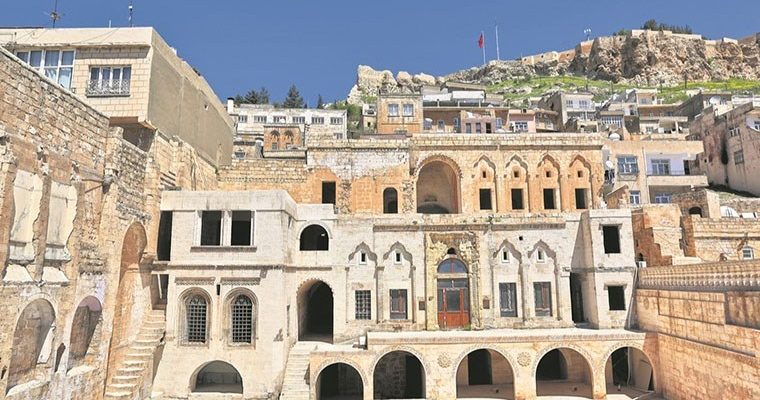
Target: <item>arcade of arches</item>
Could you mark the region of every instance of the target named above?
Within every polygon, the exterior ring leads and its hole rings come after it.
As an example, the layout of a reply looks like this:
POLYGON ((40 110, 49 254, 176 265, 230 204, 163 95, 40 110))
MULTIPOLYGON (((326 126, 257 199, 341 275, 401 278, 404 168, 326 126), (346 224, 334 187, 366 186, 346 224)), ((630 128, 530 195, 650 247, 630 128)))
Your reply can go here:
MULTIPOLYGON (((515 343, 518 349, 497 349, 482 347, 466 348, 455 362, 447 356, 458 350, 446 350, 446 345, 435 345, 431 343, 421 346, 420 353, 399 349, 378 354, 376 359, 371 353, 357 352, 355 357, 349 352, 332 354, 328 351, 312 359, 312 367, 327 364, 310 379, 319 383, 314 387, 317 399, 361 399, 363 392, 371 390, 371 394, 363 398, 386 399, 457 398, 466 399, 586 399, 601 398, 608 392, 613 400, 634 399, 654 392, 655 386, 653 365, 643 351, 637 348, 622 346, 609 348, 605 342, 592 353, 567 347, 554 348, 539 354, 540 359, 531 360, 530 354, 536 354, 532 343, 515 343), (366 375, 372 382, 362 382, 366 375)), ((598 343, 581 343, 591 349, 598 343)))

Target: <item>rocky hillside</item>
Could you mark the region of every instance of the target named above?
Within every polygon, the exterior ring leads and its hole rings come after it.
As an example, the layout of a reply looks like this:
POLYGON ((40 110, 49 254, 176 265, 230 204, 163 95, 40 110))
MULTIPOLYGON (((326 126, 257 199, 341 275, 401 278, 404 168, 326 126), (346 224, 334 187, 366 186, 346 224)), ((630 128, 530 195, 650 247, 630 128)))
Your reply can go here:
POLYGON ((358 102, 364 97, 376 95, 380 87, 395 88, 401 90, 414 90, 422 85, 445 81, 461 81, 494 86, 506 81, 545 76, 573 76, 637 86, 671 86, 683 82, 685 78, 692 82, 721 81, 733 78, 748 80, 760 80, 760 33, 737 41, 733 39, 707 40, 698 35, 674 34, 670 32, 635 30, 623 35, 597 38, 591 41, 581 43, 573 49, 560 52, 550 52, 511 61, 492 61, 481 67, 476 67, 435 78, 426 74, 411 75, 400 71, 395 78, 390 71, 376 71, 369 67, 359 66, 357 82, 349 95, 349 101, 358 102))

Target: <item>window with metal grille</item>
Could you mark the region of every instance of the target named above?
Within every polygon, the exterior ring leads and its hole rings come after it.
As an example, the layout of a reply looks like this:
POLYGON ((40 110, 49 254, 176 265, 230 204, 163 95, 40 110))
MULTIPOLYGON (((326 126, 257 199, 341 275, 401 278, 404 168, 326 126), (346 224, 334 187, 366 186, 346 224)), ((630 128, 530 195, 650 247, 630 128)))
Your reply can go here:
POLYGON ((355 319, 360 320, 367 320, 371 319, 371 290, 356 290, 355 293, 355 319))
POLYGON ((199 295, 194 295, 187 300, 186 307, 186 341, 192 343, 206 343, 207 305, 206 299, 199 295))
POLYGON ((253 304, 251 299, 247 296, 243 295, 239 295, 234 300, 231 307, 231 325, 232 343, 252 343, 252 326, 253 304))

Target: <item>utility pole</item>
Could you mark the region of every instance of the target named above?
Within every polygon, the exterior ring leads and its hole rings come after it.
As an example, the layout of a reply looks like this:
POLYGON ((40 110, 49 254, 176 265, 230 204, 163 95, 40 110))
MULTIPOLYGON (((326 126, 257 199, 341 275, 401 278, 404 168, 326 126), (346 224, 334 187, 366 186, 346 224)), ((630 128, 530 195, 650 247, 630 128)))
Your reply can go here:
POLYGON ((498 25, 496 23, 495 28, 496 46, 496 50, 497 60, 500 60, 499 42, 498 25))
POLYGON ((128 15, 129 13, 128 19, 129 23, 129 27, 133 27, 134 26, 133 15, 133 4, 132 0, 130 0, 128 8, 128 15))

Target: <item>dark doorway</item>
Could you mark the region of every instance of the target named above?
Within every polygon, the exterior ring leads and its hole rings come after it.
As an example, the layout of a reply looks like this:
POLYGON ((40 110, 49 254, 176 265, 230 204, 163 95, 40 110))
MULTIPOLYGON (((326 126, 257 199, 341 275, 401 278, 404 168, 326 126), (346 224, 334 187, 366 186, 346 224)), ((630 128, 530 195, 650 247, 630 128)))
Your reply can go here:
POLYGON ((472 352, 468 356, 468 379, 469 385, 492 385, 492 377, 491 356, 488 350, 481 349, 472 352))
POLYGON ((492 210, 492 202, 491 189, 485 188, 486 189, 481 188, 479 191, 479 200, 480 210, 492 210))
POLYGON ((299 246, 300 251, 325 251, 329 250, 329 237, 327 231, 322 226, 314 224, 307 227, 302 231, 299 241, 300 241, 299 246))
POLYGON ((363 385, 361 377, 357 371, 350 365, 343 363, 338 363, 326 367, 319 375, 317 382, 317 398, 320 400, 331 399, 352 400, 354 399, 359 400, 363 398, 363 385))
POLYGON ((579 274, 575 273, 570 273, 571 306, 573 323, 582 323, 586 322, 584 312, 584 308, 582 292, 583 292, 582 288, 583 280, 579 274))
POLYGON ((299 317, 299 340, 316 340, 331 341, 333 332, 333 293, 329 286, 321 281, 317 281, 307 288, 302 288, 302 293, 299 293, 298 299, 299 305, 301 311, 299 317))
POLYGON ((322 204, 336 204, 336 182, 322 182, 322 204))
POLYGON ((586 189, 578 188, 576 189, 575 190, 575 199, 576 209, 587 209, 586 189))
POLYGON ((193 392, 230 393, 243 393, 243 389, 242 378, 236 369, 231 365, 225 362, 219 361, 213 361, 202 368, 196 376, 196 380, 193 387, 193 392))
POLYGON ((515 210, 522 210, 526 207, 524 207, 523 194, 523 190, 521 189, 511 189, 511 201, 512 209, 515 210))
POLYGON ((547 210, 556 209, 555 198, 555 190, 553 189, 543 189, 543 199, 544 209, 547 210))
POLYGON ((620 235, 618 226, 603 226, 603 242, 604 246, 605 254, 618 254, 621 252, 620 243, 620 235))
POLYGON ((612 367, 613 377, 613 385, 628 385, 629 370, 628 353, 628 348, 620 348, 613 352, 611 356, 612 367))
POLYGON ((536 380, 560 380, 567 379, 567 371, 565 358, 557 348, 547 353, 540 361, 537 368, 536 375, 536 380))
POLYGON ((171 252, 171 241, 172 227, 173 211, 161 211, 160 215, 157 248, 157 259, 160 261, 169 261, 171 252))
POLYGON ((374 399, 419 399, 425 397, 425 381, 424 370, 420 361, 417 357, 410 353, 403 351, 394 351, 383 356, 378 362, 373 373, 374 391, 374 399))

